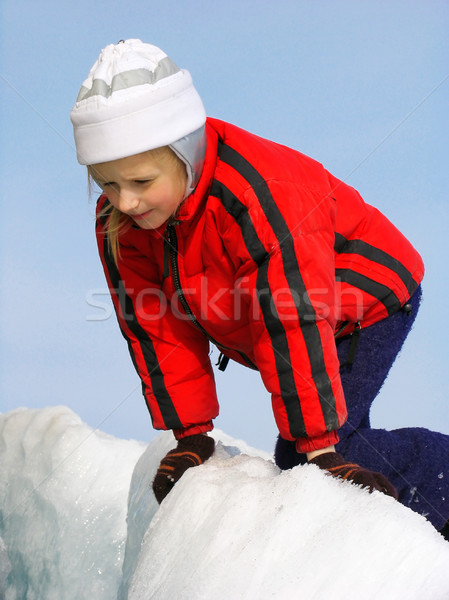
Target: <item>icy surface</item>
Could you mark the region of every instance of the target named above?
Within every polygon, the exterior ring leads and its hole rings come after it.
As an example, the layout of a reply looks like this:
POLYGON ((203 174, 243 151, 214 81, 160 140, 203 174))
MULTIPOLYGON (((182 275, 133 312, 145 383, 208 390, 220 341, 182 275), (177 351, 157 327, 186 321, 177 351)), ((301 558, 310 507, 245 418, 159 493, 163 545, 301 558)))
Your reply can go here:
POLYGON ((150 491, 150 484, 162 456, 175 444, 170 433, 162 434, 150 444, 120 440, 91 429, 66 407, 38 410, 19 410, 0 416, 0 596, 6 600, 81 600, 85 598, 132 600, 258 600, 300 598, 311 600, 338 599, 446 600, 449 596, 449 545, 424 518, 379 493, 371 494, 325 475, 312 465, 280 473, 266 454, 216 431, 217 453, 203 466, 189 470, 159 508, 150 491))
MULTIPOLYGON (((93 430, 82 422, 79 417, 65 407, 54 407, 43 410, 18 410, 0 416, 0 534, 6 546, 11 567, 6 587, 6 600, 20 600, 110 599, 115 597, 121 576, 126 533, 127 498, 132 472, 136 462, 146 446, 138 442, 120 440, 93 430)), ((0 551, 0 583, 6 558, 0 551)))

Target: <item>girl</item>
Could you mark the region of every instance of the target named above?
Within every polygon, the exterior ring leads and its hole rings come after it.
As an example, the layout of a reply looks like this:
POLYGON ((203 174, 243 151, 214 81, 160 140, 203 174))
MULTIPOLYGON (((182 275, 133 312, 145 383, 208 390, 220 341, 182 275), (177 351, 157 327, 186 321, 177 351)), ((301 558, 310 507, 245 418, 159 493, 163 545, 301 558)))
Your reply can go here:
POLYGON ((449 517, 449 478, 444 476, 449 457, 449 437, 418 428, 388 432, 369 428, 369 409, 415 318, 420 299, 424 264, 415 249, 383 215, 363 201, 357 192, 326 171, 319 163, 293 150, 255 136, 232 125, 207 117, 188 72, 177 67, 160 49, 133 39, 105 47, 83 84, 71 114, 78 158, 103 191, 97 206, 97 244, 121 329, 127 342, 155 428, 172 430, 179 444, 162 460, 152 487, 160 503, 187 468, 205 462, 214 451, 214 440, 207 435, 219 410, 209 356, 210 341, 221 350, 220 367, 223 371, 230 358, 258 370, 272 397, 273 411, 280 433, 274 458, 281 469, 308 461, 338 477, 393 496, 425 515, 441 530, 449 517))

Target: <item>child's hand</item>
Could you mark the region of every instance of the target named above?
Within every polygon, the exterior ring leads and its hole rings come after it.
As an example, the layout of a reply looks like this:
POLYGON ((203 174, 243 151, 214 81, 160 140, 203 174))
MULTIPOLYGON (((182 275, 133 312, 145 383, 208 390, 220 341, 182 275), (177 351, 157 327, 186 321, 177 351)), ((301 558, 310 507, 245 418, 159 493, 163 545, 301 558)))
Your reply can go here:
POLYGON ((153 490, 159 505, 188 468, 200 465, 210 457, 213 453, 215 445, 214 439, 204 434, 197 434, 179 440, 177 447, 169 452, 161 462, 159 468, 153 481, 153 490))
POLYGON ((358 485, 368 488, 370 492, 377 490, 382 492, 397 499, 398 498, 397 491, 385 476, 377 472, 369 471, 354 463, 349 462, 336 452, 326 452, 311 459, 309 463, 314 464, 323 469, 329 471, 333 476, 348 480, 358 485))

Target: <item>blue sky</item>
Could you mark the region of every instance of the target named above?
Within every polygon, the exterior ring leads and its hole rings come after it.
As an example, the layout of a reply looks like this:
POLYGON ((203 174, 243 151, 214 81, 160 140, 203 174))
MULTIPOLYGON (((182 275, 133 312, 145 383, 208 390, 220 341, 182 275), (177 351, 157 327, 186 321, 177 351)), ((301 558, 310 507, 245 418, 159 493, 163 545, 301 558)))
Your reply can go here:
MULTIPOLYGON (((189 69, 209 115, 227 120, 258 134, 296 148, 322 162, 335 175, 357 188, 367 202, 375 205, 393 221, 422 253, 427 269, 424 285, 425 300, 414 330, 373 408, 373 424, 386 427, 423 426, 449 433, 448 336, 448 184, 449 4, 442 1, 286 0, 275 3, 266 1, 137 1, 17 2, 6 0, 1 4, 0 120, 1 226, 1 413, 22 406, 33 408, 64 403, 78 413, 87 424, 117 436, 148 441, 155 435, 140 390, 140 385, 113 315, 106 319, 107 295, 94 240, 94 198, 89 199, 84 169, 76 163, 69 113, 80 86, 103 46, 133 36, 162 47, 179 66, 189 69)), ((272 450, 276 433, 268 396, 255 373, 233 364, 216 376, 221 406, 217 427, 260 448, 272 450)))

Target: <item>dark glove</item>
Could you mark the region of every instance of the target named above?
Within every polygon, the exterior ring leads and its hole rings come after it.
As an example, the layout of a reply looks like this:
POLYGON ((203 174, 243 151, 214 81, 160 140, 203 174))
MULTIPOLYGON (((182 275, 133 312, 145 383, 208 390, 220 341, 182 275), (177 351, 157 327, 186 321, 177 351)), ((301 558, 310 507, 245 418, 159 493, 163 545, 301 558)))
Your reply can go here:
POLYGON ((179 440, 176 448, 168 452, 164 459, 161 462, 153 482, 153 490, 159 505, 188 468, 202 464, 205 461, 213 454, 215 445, 214 439, 204 434, 196 434, 179 440))
POLYGON ((317 465, 321 469, 329 471, 333 476, 348 480, 358 485, 368 488, 370 492, 377 490, 382 492, 397 499, 398 495, 396 490, 386 477, 380 473, 367 470, 356 464, 348 462, 339 454, 335 452, 327 452, 314 457, 308 463, 317 465))

